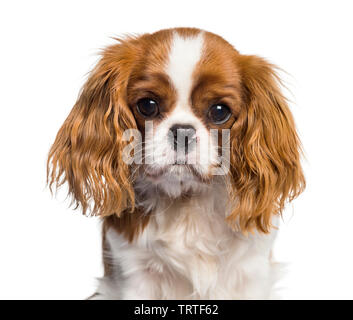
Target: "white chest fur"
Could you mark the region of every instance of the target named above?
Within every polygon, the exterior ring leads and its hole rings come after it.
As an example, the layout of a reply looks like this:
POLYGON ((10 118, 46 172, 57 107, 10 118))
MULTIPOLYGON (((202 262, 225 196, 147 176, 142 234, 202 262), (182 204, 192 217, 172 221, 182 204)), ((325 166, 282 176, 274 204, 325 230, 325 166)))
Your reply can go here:
POLYGON ((110 255, 114 265, 113 276, 101 280, 98 292, 100 298, 123 299, 236 299, 269 298, 277 272, 277 265, 269 260, 276 233, 275 229, 269 235, 252 234, 245 236, 230 229, 225 220, 226 214, 226 199, 222 199, 222 192, 215 192, 212 187, 210 190, 190 199, 186 199, 174 201, 160 199, 150 214, 151 218, 147 226, 141 234, 131 243, 112 229, 108 230, 106 237, 111 249, 110 255))

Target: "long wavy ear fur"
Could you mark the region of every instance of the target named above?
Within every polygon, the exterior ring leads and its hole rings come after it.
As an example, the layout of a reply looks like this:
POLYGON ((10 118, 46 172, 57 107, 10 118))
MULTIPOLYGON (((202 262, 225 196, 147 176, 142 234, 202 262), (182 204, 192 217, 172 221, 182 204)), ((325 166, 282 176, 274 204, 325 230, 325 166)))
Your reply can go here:
POLYGON ((301 148, 299 139, 296 132, 294 121, 285 99, 280 90, 281 81, 275 72, 275 67, 258 57, 239 55, 237 60, 242 78, 245 114, 239 121, 243 122, 241 126, 237 123, 232 129, 231 170, 235 208, 228 218, 229 222, 245 232, 255 229, 267 233, 271 227, 271 222, 273 214, 281 213, 287 200, 291 201, 302 192, 305 186, 305 181, 300 162, 301 148))
POLYGON ((69 189, 69 193, 73 198, 76 208, 80 206, 84 214, 88 211, 93 215, 109 215, 114 213, 118 214, 128 207, 134 207, 134 194, 128 166, 122 160, 122 151, 125 144, 122 140, 122 135, 125 129, 136 128, 135 120, 125 101, 125 91, 129 70, 134 59, 132 49, 128 44, 117 44, 106 49, 101 59, 90 75, 82 90, 80 95, 70 114, 58 132, 56 139, 49 153, 47 165, 47 178, 51 191, 53 186, 59 187, 67 181, 69 189))

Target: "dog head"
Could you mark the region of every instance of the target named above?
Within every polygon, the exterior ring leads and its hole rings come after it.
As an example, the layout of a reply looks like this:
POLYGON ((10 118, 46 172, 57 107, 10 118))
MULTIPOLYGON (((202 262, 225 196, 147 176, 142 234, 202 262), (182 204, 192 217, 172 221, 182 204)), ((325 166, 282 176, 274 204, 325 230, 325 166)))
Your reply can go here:
POLYGON ((187 194, 192 196, 221 176, 226 184, 230 203, 234 204, 227 219, 231 226, 236 224, 243 231, 257 229, 266 233, 271 226, 271 215, 281 212, 287 200, 291 200, 301 192, 305 184, 300 162, 300 144, 292 116, 280 89, 280 80, 275 72, 275 67, 259 57, 242 55, 218 35, 196 29, 176 28, 124 39, 104 50, 101 59, 91 73, 74 107, 58 133, 48 158, 48 178, 50 185, 60 186, 67 181, 69 192, 84 211, 105 216, 115 214, 119 216, 123 210, 135 207, 136 193, 135 184, 138 180, 171 198, 177 198, 187 194))

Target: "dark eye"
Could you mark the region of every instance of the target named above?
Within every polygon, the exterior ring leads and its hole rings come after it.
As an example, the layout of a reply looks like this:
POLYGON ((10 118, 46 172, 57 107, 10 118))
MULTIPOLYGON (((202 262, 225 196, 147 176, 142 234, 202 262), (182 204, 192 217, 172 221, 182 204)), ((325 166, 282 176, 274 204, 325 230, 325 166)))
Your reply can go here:
POLYGON ((159 108, 157 102, 149 98, 143 98, 137 101, 137 108, 141 115, 142 115, 149 118, 154 117, 159 113, 159 108))
POLYGON ((231 114, 231 112, 228 106, 221 104, 216 104, 211 106, 208 112, 208 116, 211 121, 215 124, 221 124, 226 122, 230 118, 231 114))

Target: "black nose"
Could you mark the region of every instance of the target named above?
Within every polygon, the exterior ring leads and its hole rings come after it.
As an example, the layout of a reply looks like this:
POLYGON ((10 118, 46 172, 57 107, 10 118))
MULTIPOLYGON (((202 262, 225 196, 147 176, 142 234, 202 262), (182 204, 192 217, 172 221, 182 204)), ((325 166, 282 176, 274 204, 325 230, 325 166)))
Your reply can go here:
POLYGON ((175 151, 182 152, 184 151, 185 153, 186 154, 192 150, 194 148, 196 140, 196 132, 195 128, 191 125, 185 124, 174 124, 170 129, 170 130, 172 134, 172 141, 170 141, 175 151))

